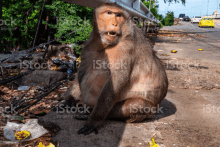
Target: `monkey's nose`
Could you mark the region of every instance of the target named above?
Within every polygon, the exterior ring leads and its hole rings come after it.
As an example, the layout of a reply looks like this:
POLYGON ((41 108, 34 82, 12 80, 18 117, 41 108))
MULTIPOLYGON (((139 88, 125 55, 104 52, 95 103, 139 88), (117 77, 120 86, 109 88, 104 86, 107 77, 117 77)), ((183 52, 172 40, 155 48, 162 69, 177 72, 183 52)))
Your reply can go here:
POLYGON ((117 27, 118 26, 117 23, 112 23, 112 26, 117 27))

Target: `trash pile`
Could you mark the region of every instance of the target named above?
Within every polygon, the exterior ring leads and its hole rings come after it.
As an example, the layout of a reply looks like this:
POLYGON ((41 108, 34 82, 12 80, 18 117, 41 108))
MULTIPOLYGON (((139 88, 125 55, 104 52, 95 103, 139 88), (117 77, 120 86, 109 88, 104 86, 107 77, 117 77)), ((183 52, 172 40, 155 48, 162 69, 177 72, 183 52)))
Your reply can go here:
POLYGON ((80 62, 80 57, 75 54, 74 50, 68 45, 59 45, 55 46, 50 46, 47 55, 40 49, 30 54, 24 51, 12 51, 7 54, 1 54, 0 57, 0 124, 0 136, 1 144, 6 145, 26 145, 44 147, 44 146, 55 147, 50 141, 51 134, 44 128, 38 124, 38 118, 45 115, 55 106, 61 101, 60 96, 63 93, 73 84, 74 75, 80 62))

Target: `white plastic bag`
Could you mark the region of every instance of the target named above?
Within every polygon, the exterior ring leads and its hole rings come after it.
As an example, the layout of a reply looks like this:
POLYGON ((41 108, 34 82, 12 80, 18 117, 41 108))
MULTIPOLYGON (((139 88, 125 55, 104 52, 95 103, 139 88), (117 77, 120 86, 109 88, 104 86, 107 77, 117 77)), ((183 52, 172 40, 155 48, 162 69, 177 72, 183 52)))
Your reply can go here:
POLYGON ((20 141, 27 141, 35 139, 40 137, 46 133, 48 132, 48 131, 38 124, 38 119, 32 119, 30 120, 24 124, 19 124, 11 122, 8 122, 5 127, 4 130, 4 134, 5 138, 6 138, 12 141, 17 141, 15 137, 15 131, 25 131, 23 130, 29 131, 31 135, 28 139, 22 140, 20 141))

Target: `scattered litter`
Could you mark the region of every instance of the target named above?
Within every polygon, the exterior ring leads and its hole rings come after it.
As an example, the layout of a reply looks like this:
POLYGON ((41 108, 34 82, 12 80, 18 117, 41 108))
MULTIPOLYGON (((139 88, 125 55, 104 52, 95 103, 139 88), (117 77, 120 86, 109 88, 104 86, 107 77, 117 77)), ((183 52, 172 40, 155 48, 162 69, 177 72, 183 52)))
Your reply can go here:
POLYGON ((59 103, 59 101, 53 101, 53 104, 59 103))
POLYGON ((70 44, 69 46, 70 48, 75 47, 78 45, 76 44, 70 44))
POLYGON ((155 141, 154 137, 157 133, 157 132, 153 134, 151 138, 152 142, 149 142, 149 147, 160 147, 155 141))
POLYGON ((17 140, 23 140, 28 138, 28 136, 29 138, 31 134, 29 134, 31 133, 25 130, 23 131, 21 131, 17 132, 16 130, 15 137, 17 140))
POLYGON ((22 86, 18 87, 18 90, 20 90, 24 91, 29 90, 30 87, 28 86, 22 86))
POLYGON ((157 50, 160 51, 164 51, 162 50, 157 50))
POLYGON ((40 142, 38 146, 39 147, 54 147, 56 146, 51 143, 47 146, 44 146, 42 142, 40 142))
POLYGON ((77 58, 72 55, 73 54, 68 53, 67 56, 68 56, 73 60, 75 61, 77 58))
POLYGON ((161 54, 161 56, 171 56, 166 54, 165 54, 161 54))
POLYGON ((9 117, 9 122, 14 122, 23 123, 21 122, 25 119, 21 116, 17 115, 14 115, 9 117))
POLYGON ((79 59, 78 57, 76 61, 79 61, 77 62, 81 61, 81 57, 79 57, 79 59))
POLYGON ((177 53, 177 51, 175 50, 171 50, 171 53, 177 53))
POLYGON ((67 75, 70 76, 72 72, 72 70, 70 69, 67 70, 67 75))
POLYGON ((31 136, 27 139, 21 140, 23 141, 27 141, 35 139, 40 137, 46 133, 48 132, 48 131, 38 124, 38 119, 32 119, 30 120, 24 124, 19 124, 11 122, 8 122, 6 125, 4 129, 4 134, 5 138, 6 138, 12 141, 16 141, 15 133, 16 133, 15 131, 19 132, 20 131, 26 131, 30 132, 31 136))
POLYGON ((203 51, 203 49, 198 49, 198 51, 203 51))
POLYGON ((60 90, 63 90, 69 88, 67 87, 61 87, 60 90))
POLYGON ((74 61, 67 62, 59 59, 57 58, 52 59, 53 64, 57 64, 55 65, 58 66, 61 71, 68 71, 66 70, 70 69, 75 72, 76 70, 76 61, 75 60, 78 59, 73 56, 70 56, 70 58, 75 59, 74 61))

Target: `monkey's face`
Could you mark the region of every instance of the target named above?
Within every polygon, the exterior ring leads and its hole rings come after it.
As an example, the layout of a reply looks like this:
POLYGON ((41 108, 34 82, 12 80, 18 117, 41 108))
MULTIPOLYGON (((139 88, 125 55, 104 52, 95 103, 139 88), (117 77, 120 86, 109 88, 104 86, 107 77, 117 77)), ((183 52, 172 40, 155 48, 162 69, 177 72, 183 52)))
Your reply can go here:
POLYGON ((115 6, 103 6, 105 7, 101 7, 96 10, 96 19, 98 27, 99 35, 100 33, 102 43, 105 47, 111 45, 116 45, 118 42, 122 34, 122 27, 125 22, 127 18, 127 13, 120 8, 115 6))

